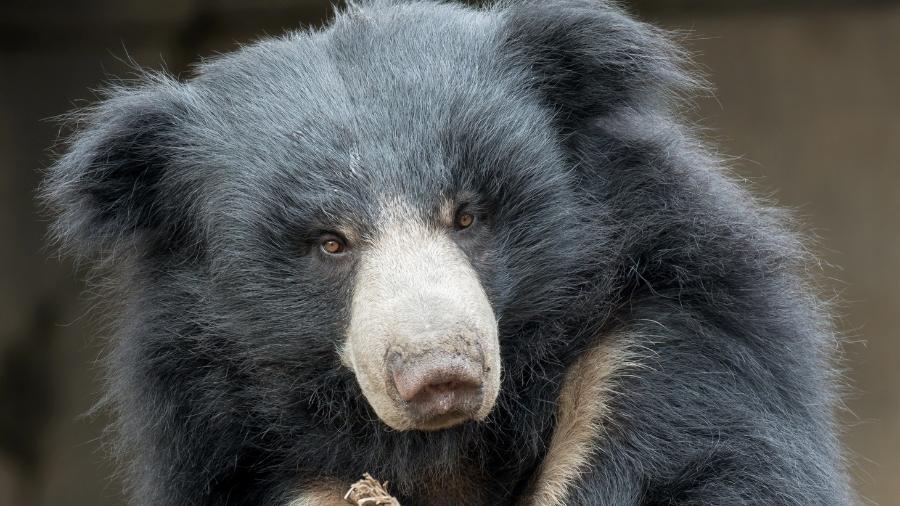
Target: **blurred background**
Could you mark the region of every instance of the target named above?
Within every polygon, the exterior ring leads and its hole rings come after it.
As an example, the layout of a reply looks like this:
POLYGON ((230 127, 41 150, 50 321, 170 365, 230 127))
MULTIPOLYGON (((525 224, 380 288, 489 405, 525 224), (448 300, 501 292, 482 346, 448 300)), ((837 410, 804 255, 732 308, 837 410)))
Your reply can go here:
MULTIPOLYGON (((725 154, 734 155, 736 171, 751 180, 760 193, 773 195, 781 204, 797 209, 807 228, 818 235, 825 295, 840 300, 840 327, 848 336, 844 363, 852 390, 842 417, 856 487, 867 503, 900 506, 900 224, 900 1, 824 0, 622 0, 643 18, 670 28, 691 32, 686 42, 717 89, 715 96, 702 98, 690 113, 725 154)), ((4 0, 0 6, 0 506, 67 505, 119 505, 123 503, 113 464, 102 448, 106 415, 87 413, 100 394, 98 359, 103 347, 85 288, 71 264, 47 251, 44 240, 46 225, 32 200, 41 169, 48 165, 60 125, 50 119, 90 100, 105 80, 130 74, 126 60, 185 76, 196 57, 234 49, 240 43, 307 24, 320 24, 332 14, 331 0, 4 0)))

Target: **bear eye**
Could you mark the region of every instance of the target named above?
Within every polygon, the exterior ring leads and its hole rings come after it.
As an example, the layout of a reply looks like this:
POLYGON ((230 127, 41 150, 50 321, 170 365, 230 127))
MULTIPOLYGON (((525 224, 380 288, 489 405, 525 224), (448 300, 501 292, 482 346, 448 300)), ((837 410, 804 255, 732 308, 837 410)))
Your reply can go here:
POLYGON ((333 235, 326 235, 321 239, 320 247, 323 252, 329 255, 338 255, 344 253, 346 249, 346 243, 340 238, 333 235))
POLYGON ((466 212, 460 212, 457 216, 455 220, 455 225, 457 229, 461 230, 466 229, 472 226, 475 222, 475 217, 472 213, 466 212))

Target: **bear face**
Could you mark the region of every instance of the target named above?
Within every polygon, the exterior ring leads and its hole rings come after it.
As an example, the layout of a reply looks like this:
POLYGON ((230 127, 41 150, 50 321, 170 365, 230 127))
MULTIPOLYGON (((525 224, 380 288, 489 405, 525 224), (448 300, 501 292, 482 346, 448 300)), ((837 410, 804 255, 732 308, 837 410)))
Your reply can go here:
MULTIPOLYGON (((103 250, 107 258, 121 258, 120 248, 132 248, 134 265, 180 279, 152 286, 164 298, 184 291, 181 276, 197 284, 191 312, 214 316, 215 338, 266 373, 253 381, 277 390, 284 375, 305 379, 333 375, 339 364, 354 375, 363 395, 380 420, 396 430, 433 430, 487 417, 501 389, 501 336, 535 323, 528 318, 539 313, 544 328, 562 325, 546 317, 563 312, 598 241, 577 233, 570 223, 602 211, 576 192, 575 177, 552 130, 553 111, 536 97, 538 90, 522 85, 523 68, 497 35, 504 20, 489 12, 411 4, 384 11, 349 12, 329 29, 268 40, 203 64, 194 80, 183 83, 151 75, 141 87, 114 89, 106 101, 88 114, 92 126, 60 161, 50 187, 62 210, 61 234, 85 251, 103 250), (302 374, 291 369, 311 354, 318 360, 302 374)), ((541 351, 545 342, 528 345, 541 351)))

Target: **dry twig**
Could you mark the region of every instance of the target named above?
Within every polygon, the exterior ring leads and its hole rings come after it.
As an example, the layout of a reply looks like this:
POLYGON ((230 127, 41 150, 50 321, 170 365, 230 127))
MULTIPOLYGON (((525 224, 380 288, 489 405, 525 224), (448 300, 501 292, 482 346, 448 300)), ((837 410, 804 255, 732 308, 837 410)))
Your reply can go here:
POLYGON ((400 506, 400 503, 388 493, 387 488, 388 482, 380 483, 369 474, 365 473, 363 479, 352 485, 349 491, 345 494, 344 499, 350 504, 357 506, 400 506))

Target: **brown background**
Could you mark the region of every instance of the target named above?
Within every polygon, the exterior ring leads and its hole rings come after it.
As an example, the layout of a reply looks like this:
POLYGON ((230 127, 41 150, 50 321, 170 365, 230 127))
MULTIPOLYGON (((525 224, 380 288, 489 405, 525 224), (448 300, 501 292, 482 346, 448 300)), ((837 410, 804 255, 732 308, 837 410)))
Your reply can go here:
MULTIPOLYGON (((843 418, 858 491, 871 503, 900 506, 900 323, 900 228, 900 3, 888 1, 640 0, 631 4, 642 17, 691 33, 688 43, 717 89, 716 96, 701 99, 692 114, 727 155, 735 155, 734 167, 762 192, 799 211, 809 229, 818 234, 826 295, 840 301, 840 325, 848 337, 845 366, 852 389, 843 418)), ((330 2, 293 0, 130 0, 31 0, 0 4, 0 494, 0 505, 121 505, 120 486, 112 475, 114 467, 100 446, 105 414, 86 415, 98 395, 98 370, 94 363, 102 349, 83 285, 69 263, 55 258, 44 249, 45 221, 39 217, 32 197, 40 169, 47 166, 58 126, 49 119, 92 97, 91 91, 109 77, 128 75, 127 57, 142 65, 184 73, 196 56, 233 49, 236 43, 328 18, 330 2)))

